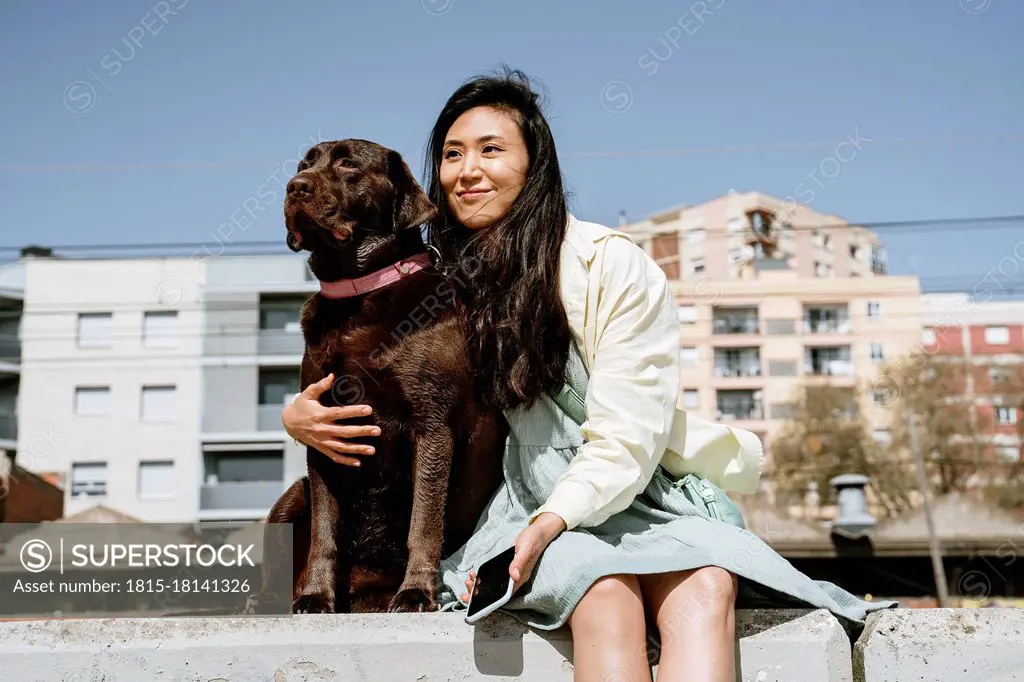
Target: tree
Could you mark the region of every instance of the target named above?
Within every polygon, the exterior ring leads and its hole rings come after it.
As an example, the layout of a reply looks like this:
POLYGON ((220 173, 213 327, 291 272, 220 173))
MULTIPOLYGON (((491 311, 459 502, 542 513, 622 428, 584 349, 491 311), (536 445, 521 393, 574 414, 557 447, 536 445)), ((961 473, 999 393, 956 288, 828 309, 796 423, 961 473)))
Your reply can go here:
POLYGON ((888 458, 884 448, 874 441, 860 407, 860 395, 856 389, 823 384, 804 386, 792 417, 774 438, 771 447, 777 497, 801 500, 814 485, 819 494, 819 506, 834 503, 834 496, 829 481, 836 476, 849 473, 860 473, 869 477, 869 494, 882 515, 893 515, 909 506, 908 492, 913 482, 904 466, 888 458))
POLYGON ((912 456, 908 417, 916 426, 918 443, 925 462, 927 476, 933 493, 939 495, 965 490, 975 485, 979 475, 985 475, 992 458, 987 457, 990 420, 965 396, 967 367, 962 358, 921 354, 891 362, 874 383, 874 402, 891 412, 892 456, 908 459, 912 456))

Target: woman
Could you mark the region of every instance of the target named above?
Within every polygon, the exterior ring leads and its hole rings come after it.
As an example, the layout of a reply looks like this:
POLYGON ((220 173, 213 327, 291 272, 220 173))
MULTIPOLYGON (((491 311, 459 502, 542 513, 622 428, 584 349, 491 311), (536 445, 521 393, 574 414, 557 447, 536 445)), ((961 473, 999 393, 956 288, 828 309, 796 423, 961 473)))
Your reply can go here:
MULTIPOLYGON (((804 577, 750 532, 710 520, 681 505, 659 463, 667 445, 679 389, 680 341, 675 302, 661 269, 621 232, 575 219, 568 210, 552 134, 525 76, 515 72, 471 80, 450 96, 434 127, 429 145, 427 190, 440 212, 429 233, 445 264, 475 263, 464 292, 472 363, 485 396, 506 412, 512 430, 505 452, 505 480, 468 544, 441 563, 448 606, 463 606, 474 567, 515 543, 516 556, 509 570, 517 591, 504 610, 536 628, 553 629, 567 623, 573 635, 575 680, 651 680, 646 643, 647 622, 657 625, 661 638, 659 680, 734 681, 734 608, 740 575, 750 583, 751 596, 770 595, 792 604, 825 607, 844 617, 860 621, 872 607, 831 585, 804 577), (586 421, 579 427, 551 398, 566 381, 585 396, 586 421)), ((345 442, 348 427, 329 425, 316 398, 326 386, 312 386, 285 410, 283 420, 288 434, 346 465, 369 450, 345 442)))

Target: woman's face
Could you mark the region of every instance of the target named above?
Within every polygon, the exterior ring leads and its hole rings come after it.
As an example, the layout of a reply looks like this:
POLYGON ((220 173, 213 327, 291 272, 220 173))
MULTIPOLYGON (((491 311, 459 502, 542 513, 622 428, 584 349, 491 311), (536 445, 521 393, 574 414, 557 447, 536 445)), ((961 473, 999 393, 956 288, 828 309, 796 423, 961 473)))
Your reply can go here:
POLYGON ((508 114, 490 107, 476 107, 462 114, 453 124, 447 134, 443 149, 439 176, 446 195, 449 208, 460 223, 471 229, 484 229, 505 216, 520 193, 525 182, 529 161, 527 149, 518 125, 508 114))

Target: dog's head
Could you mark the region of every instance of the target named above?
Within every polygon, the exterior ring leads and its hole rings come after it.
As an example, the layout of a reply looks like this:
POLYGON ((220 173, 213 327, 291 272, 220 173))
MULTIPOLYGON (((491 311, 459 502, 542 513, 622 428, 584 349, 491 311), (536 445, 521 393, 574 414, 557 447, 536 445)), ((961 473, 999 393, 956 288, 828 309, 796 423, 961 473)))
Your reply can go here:
POLYGON ((392 239, 404 230, 417 227, 435 216, 437 211, 413 176, 400 154, 370 141, 354 139, 318 143, 310 149, 298 165, 297 173, 287 184, 284 206, 288 246, 292 251, 357 248, 369 239, 379 241, 392 239))

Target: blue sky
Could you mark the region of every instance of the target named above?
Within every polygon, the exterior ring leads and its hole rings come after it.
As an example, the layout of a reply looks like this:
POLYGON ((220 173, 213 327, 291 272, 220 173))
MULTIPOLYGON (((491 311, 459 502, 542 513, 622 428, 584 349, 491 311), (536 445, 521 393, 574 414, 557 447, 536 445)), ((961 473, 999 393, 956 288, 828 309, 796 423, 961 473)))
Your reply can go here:
MULTIPOLYGON (((400 150, 419 175, 425 138, 444 100, 464 79, 505 62, 542 81, 575 214, 612 225, 623 208, 634 219, 675 204, 703 202, 734 188, 788 196, 800 187, 814 189, 813 208, 863 222, 1024 214, 1024 77, 1024 4, 1013 0, 944 0, 825 2, 730 0, 635 2, 603 0, 414 0, 271 2, 248 0, 116 0, 92 3, 46 0, 9 0, 0 6, 0 63, 5 91, 0 101, 0 246, 216 241, 217 229, 236 218, 231 241, 279 240, 284 254, 280 180, 294 171, 295 158, 316 138, 365 137, 400 150), (660 156, 599 154, 652 149, 689 150, 660 156), (856 135, 865 140, 851 160, 851 148, 835 146, 856 135)), ((1024 262, 1024 221, 1008 229, 882 231, 894 273, 916 269, 926 282, 962 282, 966 289, 1003 260, 1004 273, 1024 262)))

